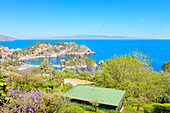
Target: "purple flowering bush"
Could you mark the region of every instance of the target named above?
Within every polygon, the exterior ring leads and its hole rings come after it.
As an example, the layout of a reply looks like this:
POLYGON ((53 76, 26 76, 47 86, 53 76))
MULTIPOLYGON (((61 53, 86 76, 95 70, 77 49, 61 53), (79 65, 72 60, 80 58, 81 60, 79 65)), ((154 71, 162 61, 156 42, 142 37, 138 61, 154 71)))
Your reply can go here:
POLYGON ((67 98, 62 95, 59 91, 55 93, 49 93, 41 92, 33 90, 29 91, 30 92, 24 91, 20 91, 20 88, 18 88, 14 90, 12 89, 8 90, 10 91, 10 95, 6 95, 9 97, 13 97, 12 98, 6 106, 0 107, 1 112, 10 112, 15 113, 22 112, 24 113, 29 112, 34 113, 39 112, 48 113, 52 113, 56 112, 56 113, 69 111, 67 109, 68 105, 66 105, 66 103, 68 100, 67 98), (64 109, 66 111, 63 111, 63 107, 64 109))

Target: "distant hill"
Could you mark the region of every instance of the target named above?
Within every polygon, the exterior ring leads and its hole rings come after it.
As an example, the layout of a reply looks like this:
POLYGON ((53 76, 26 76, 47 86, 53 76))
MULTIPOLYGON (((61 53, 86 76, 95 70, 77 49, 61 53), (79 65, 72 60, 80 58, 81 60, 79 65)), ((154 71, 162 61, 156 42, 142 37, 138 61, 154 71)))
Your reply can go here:
POLYGON ((13 41, 17 39, 7 36, 1 35, 0 35, 0 41, 13 41))
POLYGON ((60 36, 52 37, 50 38, 61 39, 139 39, 137 37, 133 37, 123 36, 115 36, 101 35, 74 35, 72 36, 60 36))

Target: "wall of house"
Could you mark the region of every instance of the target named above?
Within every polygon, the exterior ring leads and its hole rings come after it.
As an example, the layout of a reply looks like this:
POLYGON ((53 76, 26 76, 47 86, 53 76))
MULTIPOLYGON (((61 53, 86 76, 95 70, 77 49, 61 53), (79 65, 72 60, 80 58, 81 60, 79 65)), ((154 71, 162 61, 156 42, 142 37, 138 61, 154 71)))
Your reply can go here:
POLYGON ((118 107, 118 111, 120 111, 123 105, 123 99, 122 99, 119 104, 118 107))

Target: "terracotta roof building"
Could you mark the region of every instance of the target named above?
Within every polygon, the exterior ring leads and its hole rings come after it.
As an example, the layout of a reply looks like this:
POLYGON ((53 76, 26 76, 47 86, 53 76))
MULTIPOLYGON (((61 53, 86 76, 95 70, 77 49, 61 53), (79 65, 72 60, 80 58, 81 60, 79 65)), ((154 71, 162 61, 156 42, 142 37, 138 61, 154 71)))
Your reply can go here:
POLYGON ((64 82, 65 84, 70 83, 74 86, 78 85, 79 84, 85 85, 90 84, 94 85, 95 83, 96 82, 85 81, 87 80, 74 79, 64 79, 64 82))

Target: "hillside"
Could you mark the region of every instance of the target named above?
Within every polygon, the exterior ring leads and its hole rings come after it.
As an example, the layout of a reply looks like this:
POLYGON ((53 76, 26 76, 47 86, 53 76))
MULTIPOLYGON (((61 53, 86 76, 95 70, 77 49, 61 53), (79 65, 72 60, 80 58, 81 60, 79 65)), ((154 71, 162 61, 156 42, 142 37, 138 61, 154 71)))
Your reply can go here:
POLYGON ((8 36, 0 35, 0 41, 14 41, 16 39, 8 36))
POLYGON ((56 57, 62 55, 81 55, 96 54, 90 50, 87 46, 83 45, 79 45, 74 42, 68 42, 70 43, 62 42, 57 42, 52 44, 52 45, 46 41, 42 41, 34 43, 34 45, 27 47, 29 48, 24 48, 23 50, 16 52, 13 53, 12 57, 21 57, 25 59, 25 58, 28 59, 34 58, 49 57, 56 57))

